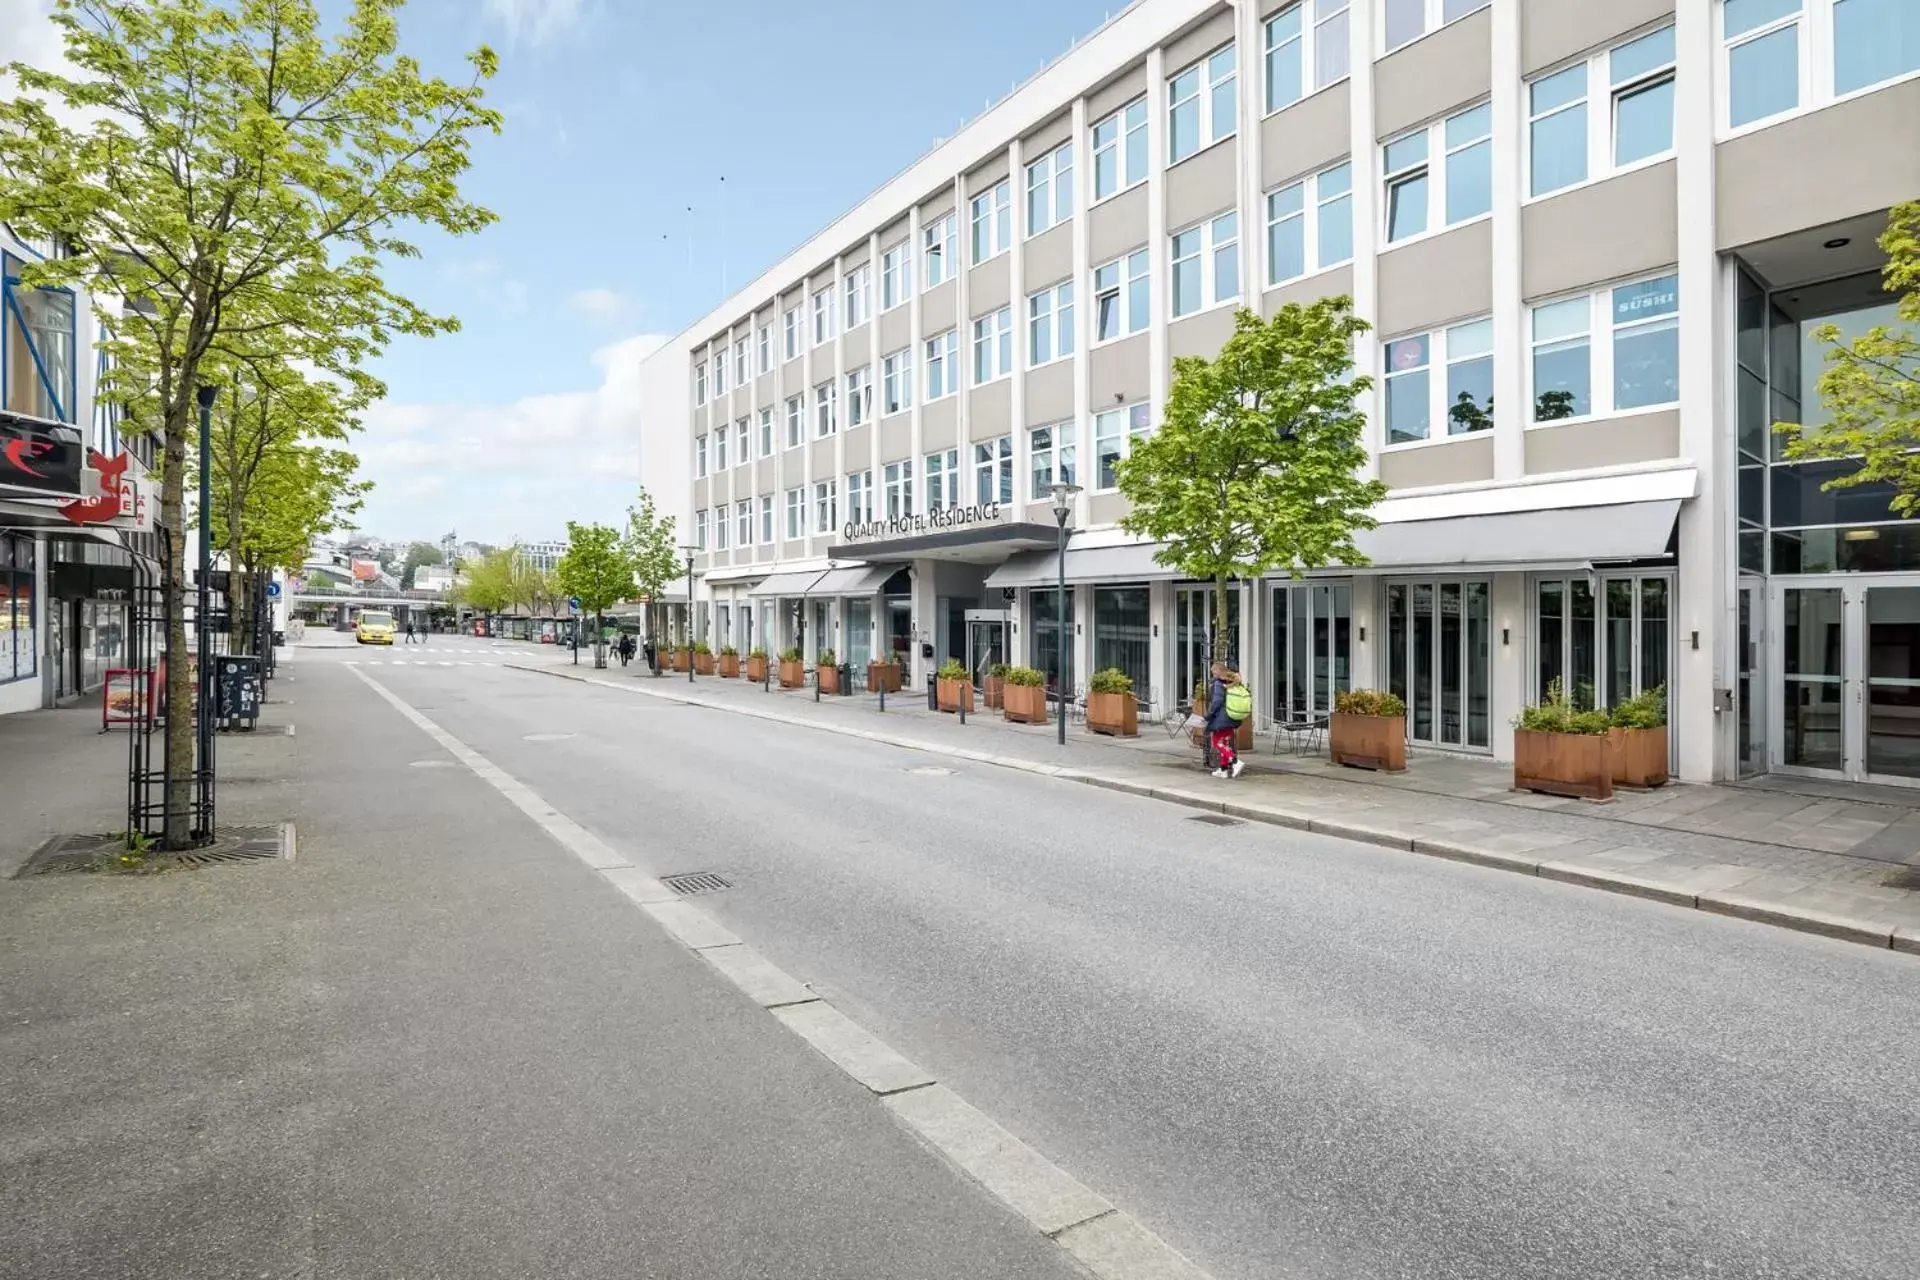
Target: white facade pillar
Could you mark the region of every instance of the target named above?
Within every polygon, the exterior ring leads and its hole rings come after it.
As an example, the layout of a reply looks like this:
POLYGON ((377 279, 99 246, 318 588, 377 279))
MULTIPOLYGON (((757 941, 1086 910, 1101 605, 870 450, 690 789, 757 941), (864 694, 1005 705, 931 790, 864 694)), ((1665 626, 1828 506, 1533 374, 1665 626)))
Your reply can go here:
POLYGON ((1527 700, 1529 639, 1531 606, 1525 573, 1512 572, 1493 575, 1491 601, 1490 744, 1496 760, 1513 759, 1513 723, 1527 700))
POLYGON ((1520 16, 1517 2, 1494 4, 1491 17, 1492 57, 1492 239, 1494 470, 1496 481, 1514 481, 1524 476, 1525 425, 1529 416, 1523 372, 1528 350, 1522 289, 1521 203, 1524 187, 1521 161, 1524 124, 1520 16))
POLYGON ((1173 626, 1173 595, 1171 583, 1161 578, 1149 583, 1150 648, 1149 653, 1149 671, 1153 686, 1153 710, 1162 715, 1179 701, 1179 696, 1173 687, 1174 681, 1170 638, 1173 626))
MULTIPOLYGON (((1170 274, 1165 211, 1167 131, 1167 91, 1163 49, 1157 45, 1148 52, 1146 62, 1148 116, 1147 125, 1147 163, 1148 249, 1150 269, 1149 386, 1149 413, 1156 416, 1165 410, 1170 379, 1169 343, 1166 319, 1170 312, 1169 279, 1170 274)), ((1091 426, 1089 422, 1081 456, 1091 481, 1096 463, 1092 453, 1091 426)))
MULTIPOLYGON (((1071 236, 1074 297, 1073 422, 1055 430, 1056 467, 1062 440, 1071 439, 1075 447, 1076 481, 1083 489, 1076 498, 1073 527, 1086 528, 1090 507, 1087 491, 1093 486, 1090 472, 1091 362, 1090 356, 1093 304, 1090 229, 1093 197, 1093 168, 1086 98, 1080 97, 1074 100, 1072 115, 1074 155, 1074 215, 1071 236)), ((1031 473, 1030 461, 1027 470, 1015 481, 1023 487, 1031 473)), ((1015 423, 1024 438, 1029 424, 1015 423)))
POLYGON ((918 560, 912 564, 912 591, 911 595, 913 642, 911 674, 915 693, 923 692, 925 680, 938 665, 942 620, 938 616, 938 596, 935 578, 936 561, 918 560), (932 645, 933 657, 924 656, 922 645, 932 645))
MULTIPOLYGON (((1349 7, 1350 123, 1353 237, 1352 281, 1355 314, 1373 324, 1378 324, 1377 267, 1380 148, 1377 144, 1373 82, 1376 4, 1356 1, 1349 7)), ((1378 390, 1368 402, 1369 433, 1367 476, 1378 476, 1378 455, 1384 444, 1384 415, 1377 411, 1378 390)), ((1355 374, 1378 378, 1379 333, 1364 334, 1354 345, 1355 374)))

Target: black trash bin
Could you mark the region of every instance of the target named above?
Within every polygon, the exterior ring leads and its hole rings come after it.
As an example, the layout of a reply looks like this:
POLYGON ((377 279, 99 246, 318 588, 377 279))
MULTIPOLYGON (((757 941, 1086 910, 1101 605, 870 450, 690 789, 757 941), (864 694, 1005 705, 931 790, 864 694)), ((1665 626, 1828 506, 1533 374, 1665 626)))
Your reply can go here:
POLYGON ((931 711, 938 711, 937 677, 930 672, 926 678, 926 687, 927 709, 931 711))
POLYGON ((843 696, 853 696, 853 665, 849 663, 841 663, 838 668, 838 691, 843 696))

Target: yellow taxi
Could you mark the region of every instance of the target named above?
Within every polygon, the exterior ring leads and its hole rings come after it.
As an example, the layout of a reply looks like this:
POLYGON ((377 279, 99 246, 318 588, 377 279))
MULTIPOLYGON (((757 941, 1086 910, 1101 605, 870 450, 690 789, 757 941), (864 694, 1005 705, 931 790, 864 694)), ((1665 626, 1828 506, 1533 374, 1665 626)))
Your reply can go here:
POLYGON ((394 642, 395 625, 392 614, 384 611, 365 610, 359 615, 356 626, 356 641, 360 644, 383 644, 391 646, 394 642))

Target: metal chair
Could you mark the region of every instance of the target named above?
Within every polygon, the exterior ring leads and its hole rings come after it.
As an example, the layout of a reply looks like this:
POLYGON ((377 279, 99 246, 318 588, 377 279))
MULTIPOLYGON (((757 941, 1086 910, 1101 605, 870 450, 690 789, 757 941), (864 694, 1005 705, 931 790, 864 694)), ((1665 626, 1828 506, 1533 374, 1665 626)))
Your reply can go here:
POLYGON ((1276 726, 1273 752, 1280 755, 1282 739, 1286 741, 1295 755, 1304 755, 1317 751, 1324 745, 1325 737, 1329 724, 1329 717, 1323 715, 1281 722, 1276 726))

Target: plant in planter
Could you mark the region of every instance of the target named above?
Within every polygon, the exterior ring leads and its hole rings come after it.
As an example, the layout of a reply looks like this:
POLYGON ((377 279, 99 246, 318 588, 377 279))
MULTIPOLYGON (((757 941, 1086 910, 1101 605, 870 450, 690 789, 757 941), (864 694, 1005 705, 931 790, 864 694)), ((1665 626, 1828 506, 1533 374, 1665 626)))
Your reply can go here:
POLYGON ((1138 703, 1133 691, 1133 682, 1130 676, 1116 667, 1094 672, 1090 680, 1087 708, 1087 727, 1091 732, 1114 736, 1138 736, 1138 703))
POLYGON ((896 693, 901 690, 903 682, 903 672, 901 664, 892 660, 876 659, 869 662, 867 669, 867 692, 876 693, 883 689, 889 693, 896 693))
POLYGON ((1009 666, 1004 663, 994 663, 989 666, 984 692, 987 709, 1002 709, 1009 666))
POLYGON ((839 672, 836 652, 830 648, 821 650, 817 656, 816 665, 816 679, 820 693, 824 695, 839 694, 839 672))
POLYGON ((715 668, 713 652, 707 642, 701 641, 693 643, 692 650, 693 667, 696 674, 703 675, 713 675, 715 668))
POLYGON ((1381 771, 1403 771, 1406 766, 1406 709, 1403 700, 1395 694, 1371 690, 1349 690, 1336 694, 1336 709, 1329 719, 1330 758, 1335 764, 1381 771))
POLYGON ((740 674, 740 662, 738 648, 727 644, 720 649, 718 662, 719 674, 722 678, 738 678, 740 674))
POLYGON ((765 681, 768 674, 768 655, 765 647, 755 646, 749 652, 747 659, 747 679, 756 683, 765 681))
POLYGON ((1609 736, 1612 741, 1614 784, 1634 788, 1650 788, 1665 785, 1669 779, 1667 712, 1664 686, 1656 686, 1617 704, 1611 711, 1609 736))
POLYGON ((1515 726, 1514 771, 1516 789, 1598 801, 1612 799, 1614 774, 1612 745, 1609 739, 1610 719, 1605 711, 1576 708, 1567 697, 1559 679, 1551 682, 1546 699, 1538 705, 1524 709, 1515 726))
POLYGON ((804 663, 799 648, 790 646, 782 651, 780 655, 778 678, 782 688, 789 689, 803 687, 805 672, 804 663))
POLYGON ((684 673, 689 670, 692 659, 692 650, 690 646, 682 644, 672 648, 673 668, 676 672, 684 673))
POLYGON ((972 684, 967 669, 959 659, 949 658, 939 666, 936 672, 936 684, 937 706, 942 711, 955 712, 964 706, 969 713, 974 709, 972 684))
POLYGON ((1048 718, 1044 673, 1028 666, 1013 666, 1005 669, 1002 690, 1002 707, 1004 719, 1011 722, 1031 724, 1045 724, 1048 718))

